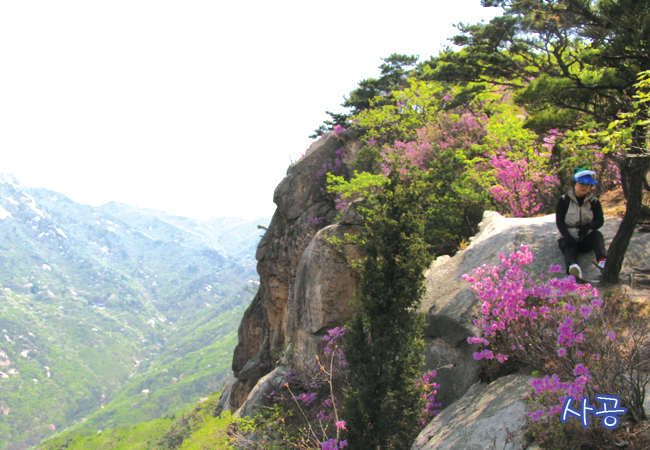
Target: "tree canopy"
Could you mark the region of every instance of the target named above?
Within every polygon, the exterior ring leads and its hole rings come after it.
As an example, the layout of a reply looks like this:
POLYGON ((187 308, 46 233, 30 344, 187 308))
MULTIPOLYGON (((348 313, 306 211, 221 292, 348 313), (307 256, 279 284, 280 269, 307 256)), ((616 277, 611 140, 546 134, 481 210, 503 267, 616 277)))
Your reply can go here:
POLYGON ((337 125, 346 126, 349 119, 355 115, 380 103, 384 104, 394 90, 398 90, 408 85, 407 77, 410 72, 409 68, 415 65, 420 57, 413 55, 407 55, 395 53, 386 58, 382 58, 383 64, 379 65, 380 73, 380 78, 368 78, 358 82, 358 87, 351 91, 349 95, 341 105, 352 110, 346 114, 326 112, 332 119, 325 122, 309 137, 314 138, 320 136, 337 125))
MULTIPOLYGON (((449 82, 483 82, 509 87, 514 93, 514 102, 526 107, 528 127, 540 132, 552 129, 567 130, 581 126, 593 132, 601 131, 624 114, 635 111, 634 98, 638 73, 650 69, 650 2, 634 0, 483 0, 484 6, 502 7, 505 13, 486 24, 460 25, 461 34, 451 40, 463 49, 459 52, 448 51, 440 57, 433 77, 449 82)), ((642 150, 647 139, 644 132, 633 133, 630 142, 606 155, 618 164, 627 205, 625 217, 609 248, 607 265, 602 280, 607 283, 617 283, 624 256, 642 208, 643 188, 650 163, 650 157, 642 150)))

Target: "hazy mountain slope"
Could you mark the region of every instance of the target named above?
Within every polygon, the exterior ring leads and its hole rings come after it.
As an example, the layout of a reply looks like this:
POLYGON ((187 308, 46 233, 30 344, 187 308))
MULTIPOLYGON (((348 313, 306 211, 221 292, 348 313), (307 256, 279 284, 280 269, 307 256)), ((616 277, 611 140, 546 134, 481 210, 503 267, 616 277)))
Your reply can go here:
POLYGON ((141 232, 156 239, 168 240, 181 239, 185 245, 196 245, 203 246, 208 243, 216 250, 222 254, 238 258, 250 263, 255 264, 254 256, 260 232, 258 225, 267 226, 270 218, 243 219, 239 218, 212 218, 205 221, 200 221, 184 217, 174 216, 160 211, 145 209, 139 209, 132 206, 114 202, 110 202, 97 208, 100 210, 122 220, 141 232))
POLYGON ((158 225, 158 233, 147 233, 142 224, 157 218, 149 211, 138 218, 137 210, 130 207, 129 215, 111 215, 107 210, 78 204, 60 194, 48 190, 24 188, 5 175, 0 181, 0 449, 22 449, 104 407, 108 411, 117 411, 110 417, 107 413, 95 423, 101 425, 144 417, 149 419, 165 412, 171 402, 181 407, 216 389, 227 374, 238 320, 251 297, 245 287, 257 278, 253 264, 248 261, 259 237, 246 233, 247 239, 241 239, 237 257, 215 245, 227 232, 210 234, 210 230, 224 230, 197 222, 198 230, 190 230, 189 219, 171 218, 158 225), (128 415, 109 402, 120 387, 134 386, 118 396, 130 406, 128 415), (142 389, 149 389, 148 401, 141 401, 142 389))

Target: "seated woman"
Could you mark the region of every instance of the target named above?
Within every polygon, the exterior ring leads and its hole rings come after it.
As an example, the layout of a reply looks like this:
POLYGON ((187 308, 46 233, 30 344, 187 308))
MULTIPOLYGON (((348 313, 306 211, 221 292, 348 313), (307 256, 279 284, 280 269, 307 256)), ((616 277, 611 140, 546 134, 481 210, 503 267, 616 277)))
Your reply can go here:
POLYGON ((559 199, 556 209, 556 224, 562 236, 559 240, 559 246, 564 255, 568 275, 572 275, 576 278, 582 278, 582 271, 578 263, 578 252, 594 251, 597 262, 601 269, 605 267, 606 253, 603 236, 598 230, 604 223, 603 209, 600 202, 594 193, 590 192, 592 186, 599 184, 594 178, 596 172, 589 170, 577 169, 574 178, 574 188, 559 199))

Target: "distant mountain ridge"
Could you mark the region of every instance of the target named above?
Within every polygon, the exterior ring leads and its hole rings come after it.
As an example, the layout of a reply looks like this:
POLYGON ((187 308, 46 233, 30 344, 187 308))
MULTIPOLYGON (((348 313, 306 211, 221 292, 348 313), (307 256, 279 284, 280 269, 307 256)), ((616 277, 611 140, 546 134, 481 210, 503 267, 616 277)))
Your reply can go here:
POLYGON ((0 176, 0 351, 0 449, 22 449, 37 443, 40 439, 86 417, 98 427, 115 425, 127 420, 152 419, 172 407, 180 408, 217 388, 229 372, 228 361, 234 347, 236 324, 251 296, 246 286, 257 283, 254 253, 261 234, 256 224, 265 224, 269 219, 251 220, 228 218, 199 221, 116 203, 94 207, 77 203, 59 193, 45 189, 22 187, 12 175, 0 176), (136 402, 120 393, 121 403, 111 406, 110 399, 135 383, 138 387, 136 402), (87 416, 96 411, 99 416, 87 416))
POLYGON ((256 247, 249 244, 255 240, 259 240, 260 232, 258 225, 267 225, 271 218, 264 218, 244 219, 228 217, 224 218, 212 218, 203 221, 171 215, 164 212, 148 209, 140 209, 136 207, 115 202, 110 202, 97 208, 106 213, 122 220, 144 234, 160 240, 174 238, 174 231, 185 233, 186 245, 209 245, 215 250, 226 256, 245 258, 253 264, 256 247))

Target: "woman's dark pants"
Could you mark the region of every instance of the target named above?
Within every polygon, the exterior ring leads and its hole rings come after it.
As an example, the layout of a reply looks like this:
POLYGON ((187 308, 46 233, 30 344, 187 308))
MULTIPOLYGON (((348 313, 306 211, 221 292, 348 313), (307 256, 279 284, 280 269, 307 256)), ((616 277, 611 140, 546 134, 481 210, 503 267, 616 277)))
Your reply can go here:
POLYGON ((570 242, 563 238, 558 241, 560 249, 563 253, 567 270, 572 265, 578 263, 578 254, 581 252, 588 252, 593 250, 597 260, 606 257, 606 251, 603 237, 600 231, 594 230, 589 233, 581 242, 573 241, 570 242))

